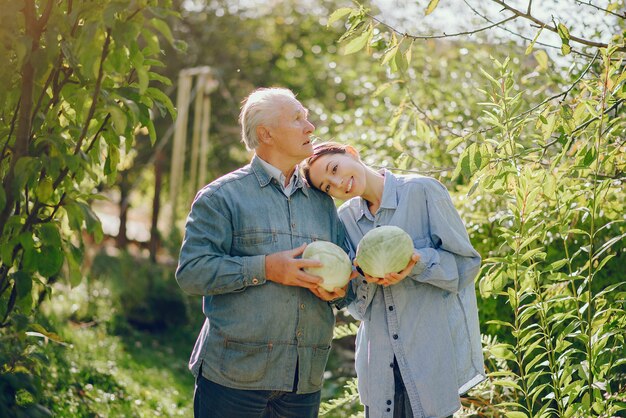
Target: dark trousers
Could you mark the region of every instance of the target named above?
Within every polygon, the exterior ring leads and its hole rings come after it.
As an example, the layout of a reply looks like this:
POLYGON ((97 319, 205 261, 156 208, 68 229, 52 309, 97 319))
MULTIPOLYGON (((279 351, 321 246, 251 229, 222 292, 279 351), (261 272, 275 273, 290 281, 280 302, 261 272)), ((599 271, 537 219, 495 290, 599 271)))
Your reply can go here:
POLYGON ((241 390, 222 386, 203 377, 201 371, 196 382, 194 396, 194 418, 317 418, 321 396, 321 391, 309 394, 298 394, 294 391, 290 392, 265 390, 241 390))
MULTIPOLYGON (((394 357, 393 367, 395 391, 394 393, 393 418, 414 418, 407 391, 402 379, 395 356, 394 357)), ((366 418, 369 418, 369 407, 365 407, 366 418)))
MULTIPOLYGON (((414 417, 406 388, 403 382, 395 356, 394 357, 393 367, 395 391, 394 396, 394 403, 393 418, 412 418, 414 417)), ((369 418, 369 411, 367 405, 365 408, 366 418, 369 418)), ((454 418, 450 416, 446 418, 454 418)))

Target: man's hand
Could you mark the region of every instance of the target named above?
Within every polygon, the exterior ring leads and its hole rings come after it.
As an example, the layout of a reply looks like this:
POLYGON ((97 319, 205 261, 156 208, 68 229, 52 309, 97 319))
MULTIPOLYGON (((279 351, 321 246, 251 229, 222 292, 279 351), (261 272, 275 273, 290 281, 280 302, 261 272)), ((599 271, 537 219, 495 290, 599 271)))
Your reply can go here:
MULTIPOLYGON (((320 286, 310 289, 312 293, 313 293, 319 298, 325 301, 330 301, 341 298, 345 297, 349 283, 349 281, 343 288, 335 287, 332 292, 327 291, 327 290, 320 286)), ((352 270, 349 280, 351 280, 359 274, 354 270, 352 270)))
POLYGON ((287 286, 297 286, 312 289, 317 288, 319 283, 322 281, 319 277, 306 273, 301 269, 311 267, 321 267, 322 263, 316 260, 296 258, 302 254, 307 244, 302 244, 300 247, 293 249, 266 255, 265 260, 265 265, 266 279, 287 286))
MULTIPOLYGON (((414 252, 406 267, 402 271, 395 273, 387 273, 384 278, 379 278, 373 277, 365 273, 360 269, 359 270, 363 275, 365 279, 368 283, 372 283, 387 286, 395 284, 399 282, 408 276, 417 262, 421 259, 418 253, 414 251, 414 252)), ((358 269, 358 265, 355 259, 354 264, 358 269)))

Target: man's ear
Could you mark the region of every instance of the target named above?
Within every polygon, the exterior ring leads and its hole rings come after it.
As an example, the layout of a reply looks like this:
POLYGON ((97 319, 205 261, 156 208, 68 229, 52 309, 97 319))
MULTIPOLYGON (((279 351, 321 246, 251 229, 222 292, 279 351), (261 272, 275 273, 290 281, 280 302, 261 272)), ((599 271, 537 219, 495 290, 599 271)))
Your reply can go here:
POLYGON ((271 134, 268 128, 264 126, 260 125, 256 127, 256 131, 257 137, 260 143, 268 144, 271 140, 271 134))

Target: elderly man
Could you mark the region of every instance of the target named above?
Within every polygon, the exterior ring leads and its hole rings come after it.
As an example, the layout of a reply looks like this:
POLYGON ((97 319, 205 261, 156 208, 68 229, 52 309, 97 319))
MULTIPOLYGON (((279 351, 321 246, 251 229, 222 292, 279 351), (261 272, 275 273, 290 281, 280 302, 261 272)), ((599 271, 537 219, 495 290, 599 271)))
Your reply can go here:
POLYGON ((203 296, 203 309, 206 319, 196 342, 190 361, 190 368, 196 379, 194 411, 196 417, 236 418, 269 417, 317 417, 320 401, 320 391, 334 326, 334 316, 329 301, 345 296, 344 288, 328 292, 318 286, 321 279, 304 272, 303 267, 318 267, 320 262, 299 258, 307 244, 315 240, 326 240, 344 246, 344 233, 331 198, 307 186, 296 168, 297 164, 313 153, 310 136, 315 128, 307 118, 307 111, 290 90, 281 88, 263 88, 255 91, 245 100, 240 115, 243 141, 248 149, 255 152, 251 163, 214 181, 198 192, 188 217, 176 277, 181 288, 188 293, 203 296))

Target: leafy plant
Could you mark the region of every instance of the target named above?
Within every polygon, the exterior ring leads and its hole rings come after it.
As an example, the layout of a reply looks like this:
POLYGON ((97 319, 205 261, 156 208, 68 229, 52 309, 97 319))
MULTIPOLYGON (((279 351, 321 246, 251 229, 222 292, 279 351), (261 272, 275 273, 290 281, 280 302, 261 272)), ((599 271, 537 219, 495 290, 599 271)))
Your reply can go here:
MULTIPOLYGON (((159 36, 174 42, 163 18, 169 14, 167 1, 142 0, 128 4, 122 1, 71 1, 63 2, 26 0, 20 2, 2 1, 0 56, 4 57, 0 75, 3 85, 0 95, 0 172, 3 176, 0 191, 0 335, 4 347, 11 347, 0 360, 0 371, 5 383, 29 392, 36 401, 38 384, 25 384, 25 376, 37 382, 38 365, 26 358, 31 353, 32 333, 55 340, 54 334, 32 321, 34 312, 51 291, 51 285, 63 277, 75 286, 81 281, 82 238, 84 232, 100 240, 103 228, 88 203, 95 197, 98 184, 114 180, 120 159, 132 149, 136 130, 146 128, 153 143, 156 138, 152 113, 154 109, 175 115, 172 103, 152 82, 170 82, 152 71, 153 67, 162 65, 159 36)), ((6 416, 33 409, 31 404, 19 405, 14 396, 4 401, 6 416)))
MULTIPOLYGON (((442 35, 402 33, 361 5, 339 10, 330 19, 345 19, 345 54, 365 50, 389 69, 390 82, 379 86, 374 95, 385 93, 396 106, 389 106, 387 134, 374 153, 379 158, 391 149, 395 167, 404 170, 417 166, 422 173, 436 174, 443 180, 458 187, 461 212, 468 221, 471 236, 485 258, 480 279, 481 307, 488 306, 488 318, 482 311, 483 327, 498 332, 498 339, 485 344, 488 359, 493 359, 489 382, 474 394, 476 402, 464 405, 485 416, 532 417, 616 416, 626 410, 624 374, 624 325, 626 321, 622 272, 617 272, 624 253, 624 148, 626 81, 624 66, 625 36, 619 28, 625 17, 615 13, 618 1, 598 10, 615 19, 616 34, 607 42, 573 35, 575 27, 567 27, 559 20, 543 23, 533 15, 532 1, 523 13, 504 1, 494 0, 508 14, 505 19, 473 31, 442 35), (428 101, 433 92, 415 94, 416 72, 428 58, 418 41, 474 34, 494 28, 516 19, 529 19, 542 27, 523 53, 512 47, 508 57, 491 57, 491 68, 482 68, 481 103, 462 102, 464 107, 482 106, 473 129, 459 128, 446 118, 458 115, 455 111, 430 112, 420 101, 441 109, 441 101, 428 101), (543 30, 558 33, 561 54, 579 57, 568 69, 551 62, 544 48, 553 47, 538 41, 543 30), (532 54, 532 63, 520 66, 520 56, 532 54), (439 167, 428 162, 440 160, 439 167), (532 80, 545 83, 542 88, 532 80)), ((430 1, 425 14, 432 13, 440 2, 430 1)), ((435 84, 434 89, 443 93, 449 86, 435 84)), ((457 44, 467 52, 469 42, 457 44)))

